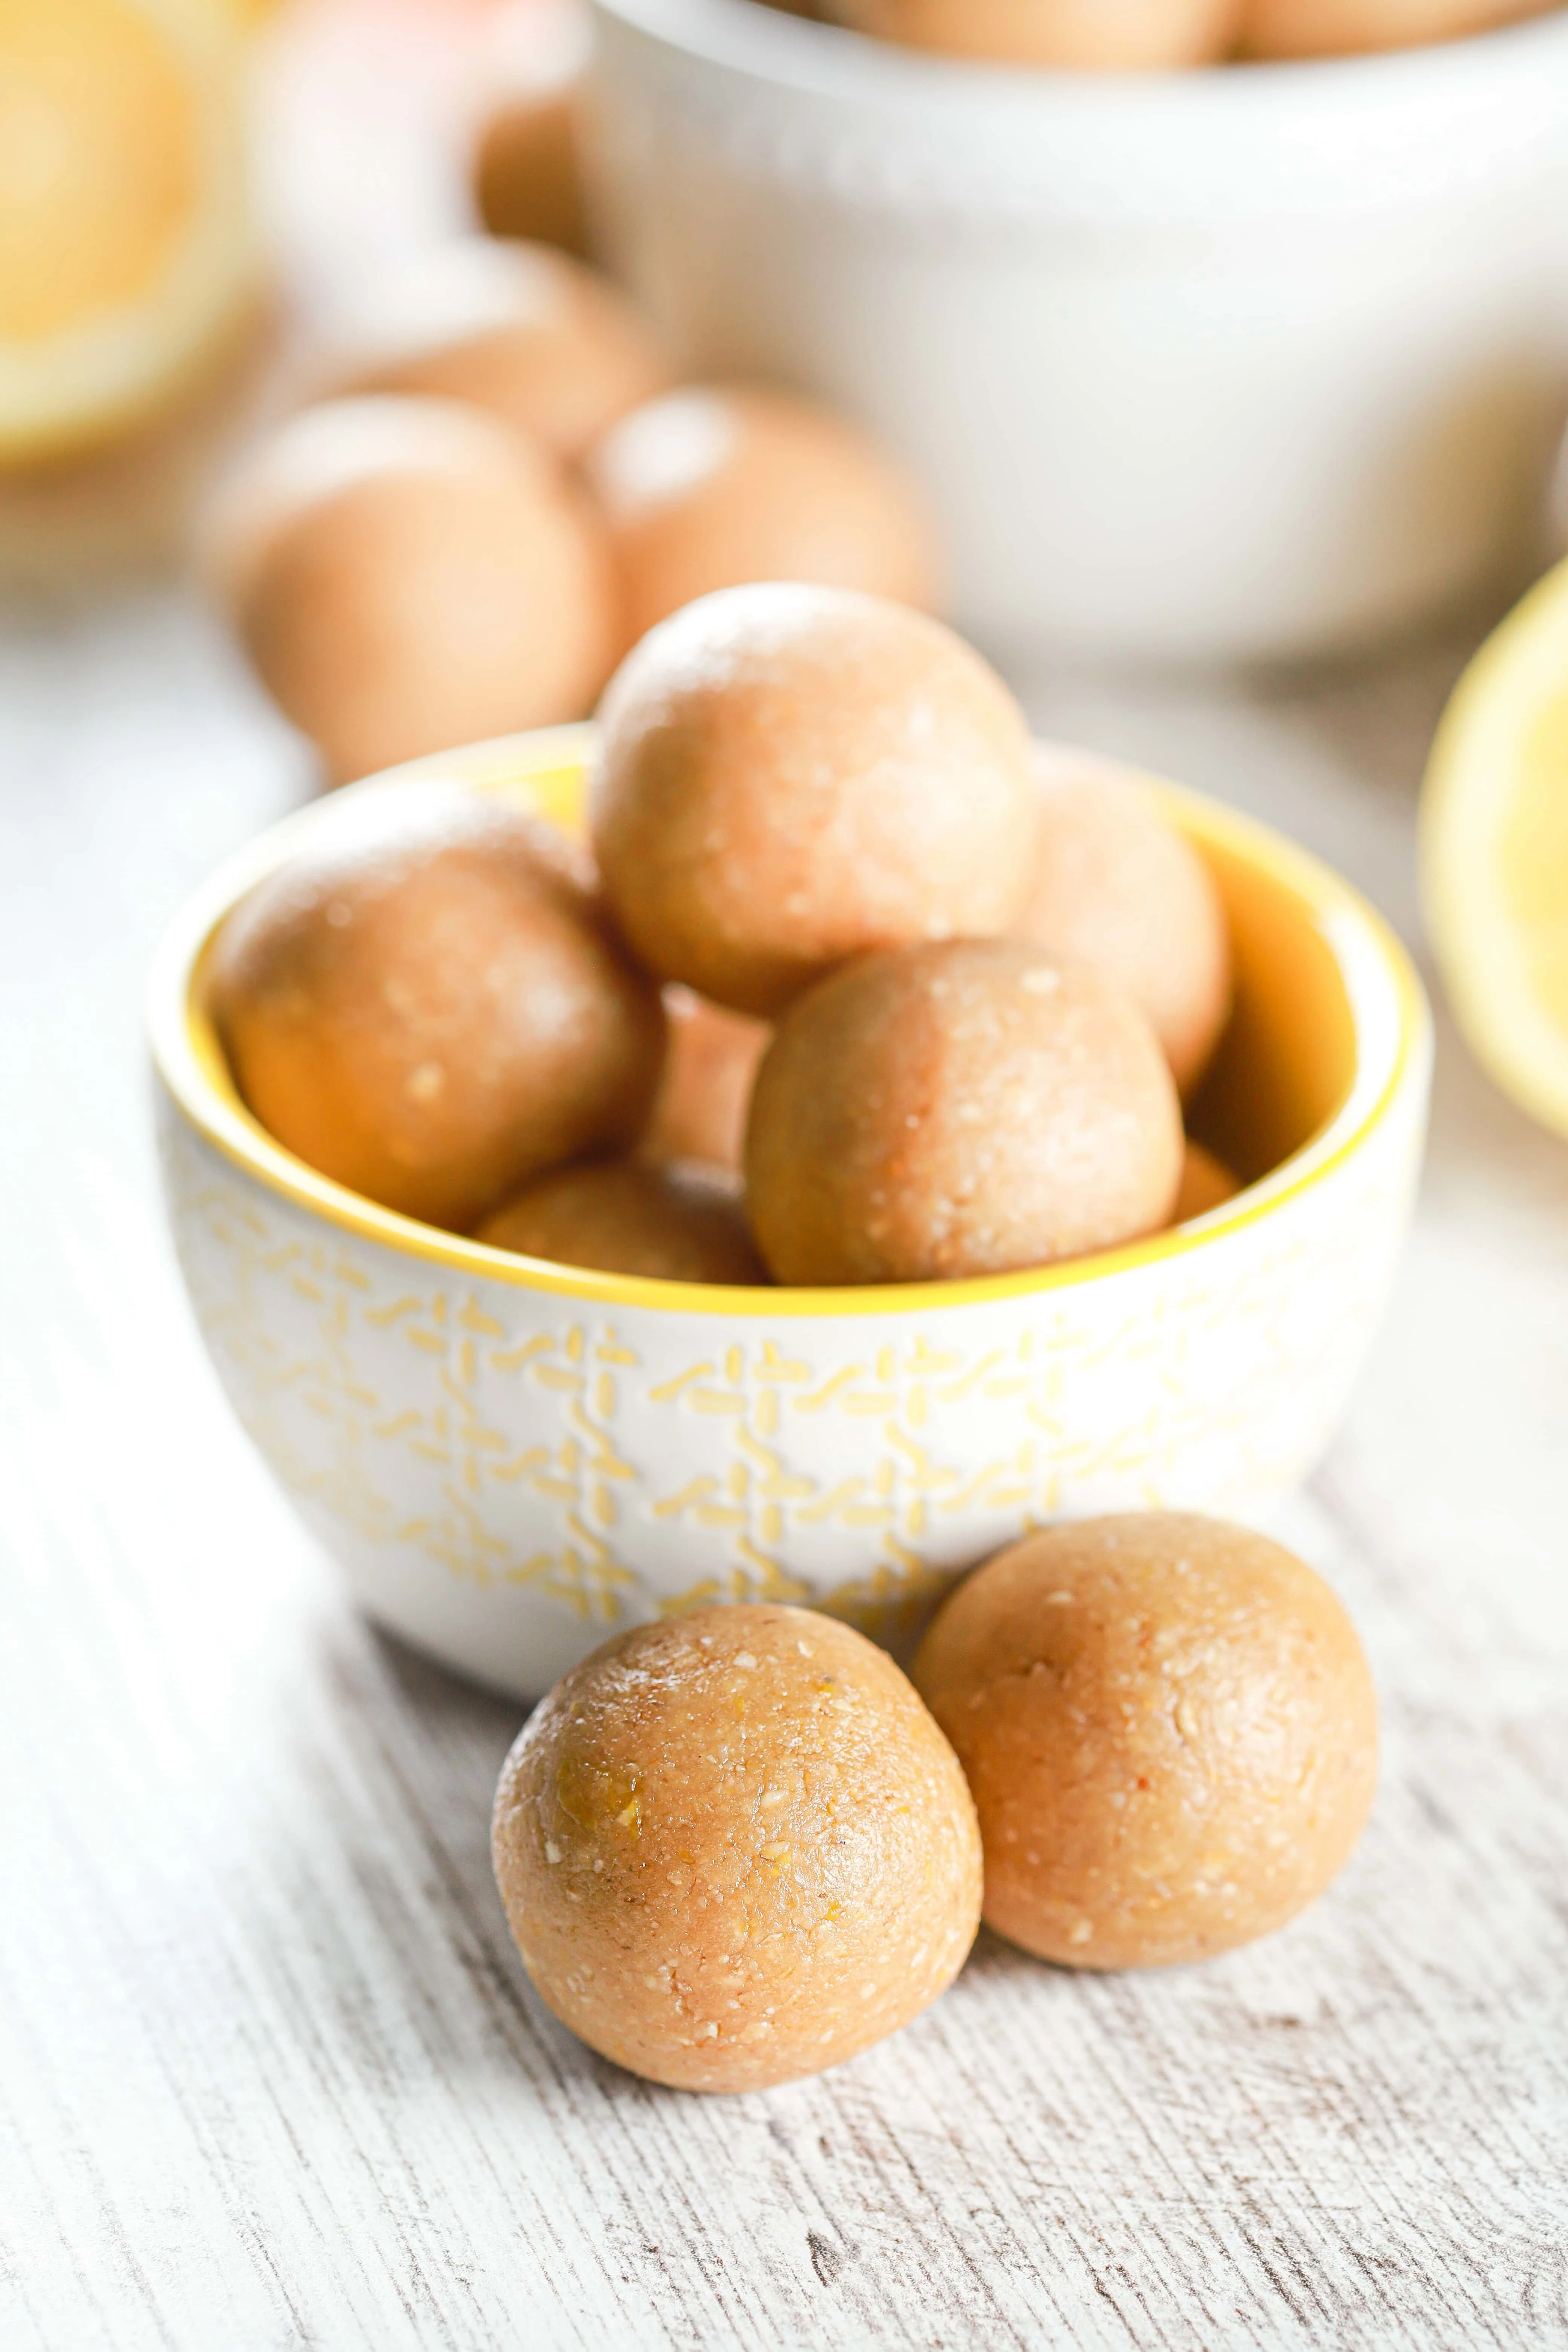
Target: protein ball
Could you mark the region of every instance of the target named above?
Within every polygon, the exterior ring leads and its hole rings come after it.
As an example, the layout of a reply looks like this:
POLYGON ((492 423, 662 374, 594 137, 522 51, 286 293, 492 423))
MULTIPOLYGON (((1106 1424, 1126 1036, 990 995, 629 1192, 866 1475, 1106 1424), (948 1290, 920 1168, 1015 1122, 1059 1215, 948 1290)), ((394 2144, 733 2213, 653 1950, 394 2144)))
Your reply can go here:
POLYGON ((798 1286, 943 1281, 1040 1266, 1115 1246, 1169 1223, 1184 1156, 1180 1108, 1169 1069, 1147 1021, 1133 1003, 1020 941, 955 941, 868 956, 815 989, 784 1017, 758 1076, 748 1129, 745 1167, 750 1213, 760 1248, 777 1281, 798 1286))
POLYGON ((474 163, 475 202, 487 229, 494 235, 547 244, 580 257, 587 252, 585 208, 577 150, 577 100, 573 89, 547 89, 510 100, 491 114, 480 131, 474 163))
POLYGON ((1475 36, 1549 11, 1555 0, 1247 0, 1244 29, 1245 53, 1258 58, 1287 58, 1342 55, 1417 47, 1475 36))
POLYGON ((335 805, 305 850, 260 884, 226 920, 216 942, 210 981, 211 1008, 240 1094, 279 1142, 320 1171, 383 1205, 437 1225, 463 1230, 545 1168, 631 1142, 647 1118, 660 1076, 665 1024, 657 988, 631 965, 600 916, 583 865, 549 828, 498 797, 447 784, 403 782, 364 789, 335 805))
POLYGON ((1189 1139, 1185 1147, 1181 1183, 1171 1222, 1177 1226, 1204 1215, 1237 1197, 1242 1187, 1234 1173, 1204 1146, 1189 1139))
POLYGON ((859 29, 904 45, 971 58, 1049 68, 1128 69, 1189 68, 1214 63, 1228 53, 1237 37, 1241 0, 828 0, 826 12, 859 29))
POLYGON ((561 1682, 525 1727, 500 1776, 492 1845, 500 1895, 526 1968, 548 2007, 591 2047, 636 2073, 679 2088, 727 2093, 763 2088, 837 2065, 912 2021, 953 1980, 978 1929, 982 1863, 973 1808, 953 1753, 900 1670, 847 1626, 801 1610, 736 1605, 639 1628, 611 1642, 561 1682))
POLYGON ((341 782, 453 745, 584 716, 608 674, 621 634, 617 591, 598 519, 549 461, 489 418, 455 403, 387 397, 331 402, 300 413, 259 446, 231 480, 209 523, 205 568, 232 615, 258 675, 283 711, 316 745, 332 779, 341 782))
POLYGON ((985 1855, 985 1919, 999 1934, 1047 1959, 1105 1970, 1197 1960, 1282 1927, 1322 1892, 1352 1853, 1372 1805, 1377 1773, 1377 1712, 1368 1665, 1350 1619, 1324 1580, 1285 1549, 1247 1530, 1205 1517, 1152 1512, 1046 1529, 1002 1554, 961 1587, 938 1615, 917 1656, 915 1680, 960 1755, 979 1810, 985 1855))
POLYGON ((1029 894, 1018 925, 1019 934, 1133 997, 1154 1025, 1184 1097, 1190 1096, 1205 1072, 1228 1017, 1232 986, 1231 951, 1225 909, 1215 883, 1199 851, 1159 813, 1146 786, 1111 772, 1073 772, 1066 754, 1060 771, 1047 770, 1042 780, 1039 843, 1029 894))
POLYGON ((668 384, 670 370, 649 329, 610 281, 551 246, 475 236, 432 248, 344 290, 322 368, 342 390, 432 394, 470 402, 541 443, 561 458, 574 461, 621 416, 668 384))
POLYGON ((602 750, 590 809, 605 890, 633 948, 654 971, 732 1009, 769 1018, 847 957, 906 940, 1002 932, 1019 911, 1034 850, 1037 803, 1027 730, 1016 702, 988 666, 941 624, 889 602, 843 590, 774 584, 734 589, 700 600, 651 632, 616 673, 602 706, 602 750))
POLYGON ((585 207, 578 146, 582 83, 591 41, 590 26, 576 8, 539 7, 525 0, 522 6, 503 5, 490 11, 474 50, 469 85, 477 129, 473 151, 473 203, 487 230, 494 236, 542 242, 583 257, 587 251, 585 207))
POLYGON ((477 1228, 476 1239, 491 1246, 563 1265, 670 1281, 744 1286, 763 1285, 769 1280, 755 1250, 735 1188, 716 1172, 693 1164, 656 1168, 624 1160, 566 1167, 535 1180, 477 1228))
POLYGON ((674 984, 664 991, 669 1041, 662 1085, 639 1152, 653 1164, 699 1160, 738 1176, 742 1164, 745 1128, 755 1075, 773 1033, 768 1025, 713 1005, 674 984))
POLYGON ((584 478, 606 520, 626 591, 629 632, 634 638, 701 595, 746 583, 790 581, 854 588, 926 609, 936 605, 938 568, 933 531, 911 483, 868 435, 825 409, 784 393, 720 386, 673 391, 624 416, 589 456, 584 478))

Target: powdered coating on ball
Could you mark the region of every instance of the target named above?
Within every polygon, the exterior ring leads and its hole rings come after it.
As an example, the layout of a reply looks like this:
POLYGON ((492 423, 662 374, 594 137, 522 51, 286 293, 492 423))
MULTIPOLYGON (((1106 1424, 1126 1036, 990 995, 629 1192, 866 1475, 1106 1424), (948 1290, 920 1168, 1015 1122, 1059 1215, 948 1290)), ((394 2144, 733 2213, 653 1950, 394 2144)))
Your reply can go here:
POLYGON ((605 887, 631 944, 651 969, 733 1009, 768 1018, 848 956, 911 940, 995 935, 1020 909, 1033 850, 1037 811, 1027 731, 1016 702, 988 666, 941 624, 882 600, 833 589, 780 584, 731 590, 692 604, 647 636, 611 682, 602 709, 603 741, 590 813, 605 887))
POLYGON ((657 989, 629 961, 600 913, 585 863, 550 828, 499 797, 445 783, 391 782, 356 792, 332 806, 305 848, 257 887, 228 917, 214 947, 208 1000, 240 1094, 262 1125, 308 1164, 386 1208, 460 1231, 538 1172, 595 1150, 624 1148, 640 1130, 660 1079, 665 1023, 657 989))
POLYGON ((938 604, 938 562, 933 529, 912 483, 872 438, 845 418, 797 396, 760 387, 692 386, 668 393, 625 416, 588 456, 584 478, 605 518, 625 587, 629 635, 634 639, 692 601, 724 588, 756 582, 816 583, 867 592, 930 611, 938 604))
POLYGON ((1130 994, 1152 1022, 1184 1096, 1190 1097, 1207 1067, 1229 1014, 1232 983, 1231 951, 1225 909, 1215 880, 1198 850, 1161 814, 1147 789, 1133 779, 1095 768, 1077 772, 1066 759, 1043 774, 1038 850, 1027 899, 1018 925, 1019 934, 1130 994))
POLYGON ((503 1767, 493 1817, 493 1853, 501 1897, 530 1977, 553 2012, 594 2049, 637 2073, 675 2087, 727 2093, 765 2087, 831 2067, 907 2024, 943 1991, 961 1969, 978 1927, 982 1866, 973 1808, 952 1750, 893 1661, 848 1627, 805 1611, 762 1605, 716 1608, 620 1635, 566 1676, 534 1714, 503 1767))
POLYGON ((1191 1961, 1245 1944, 1284 1926, 1324 1890, 1350 1856, 1371 1810, 1377 1771, 1377 1706, 1364 1654, 1345 1611, 1321 1578, 1280 1547, 1240 1527, 1193 1516, 1151 1513, 1049 1528, 1012 1548, 970 1579, 945 1605, 919 1651, 914 1678, 962 1759, 978 1806, 985 1853, 985 1919, 997 1932, 1043 1958, 1084 1968, 1120 1969, 1191 1961))
POLYGON ((1123 1244, 1169 1223, 1184 1152, 1179 1105, 1168 1066, 1146 1020, 1132 1003, 1018 940, 952 941, 866 957, 811 992, 784 1019, 758 1075, 746 1139, 746 1181, 752 1223, 764 1258, 779 1282, 799 1286, 945 1281, 1044 1265, 1123 1244))
POLYGON ((754 1248, 736 1186, 717 1171, 690 1163, 654 1167, 637 1161, 618 1160, 582 1163, 539 1177, 479 1225, 474 1238, 491 1246, 557 1264, 677 1282, 747 1286, 767 1284, 768 1276, 754 1248))

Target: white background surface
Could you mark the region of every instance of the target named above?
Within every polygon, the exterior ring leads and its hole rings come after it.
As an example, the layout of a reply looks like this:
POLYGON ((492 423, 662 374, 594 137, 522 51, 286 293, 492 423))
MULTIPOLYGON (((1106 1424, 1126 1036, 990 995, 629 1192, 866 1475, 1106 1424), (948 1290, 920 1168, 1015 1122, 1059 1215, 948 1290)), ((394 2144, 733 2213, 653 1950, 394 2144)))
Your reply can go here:
MULTIPOLYGON (((764 2097, 702 2103, 643 2086, 597 2063, 547 2020, 523 1983, 489 1877, 487 1806, 515 1714, 426 1666, 355 1620, 226 1415, 183 1307, 153 1194, 136 999, 160 925, 217 858, 307 789, 308 771, 207 618, 171 589, 11 611, 0 639, 0 1045, 6 1119, 0 1243, 0 2340, 9 2352, 620 2346, 1528 2347, 1568 2344, 1568 1547, 1562 1502, 1568 1405, 1568 1155, 1498 1101, 1443 1026, 1432 1166, 1397 1306, 1343 1434, 1289 1528, 1345 1595, 1371 1646, 1386 1714, 1387 1770, 1371 1834, 1332 1896, 1276 1942, 1196 1971, 1100 1981, 1044 1970, 986 1937, 955 1992, 902 2037, 830 2077, 764 2097)), ((1051 728, 1148 761, 1279 820, 1362 880, 1411 933, 1413 786, 1458 642, 1334 677, 1200 690, 1047 680, 1030 699, 1051 728)))
MULTIPOLYGON (((0 2347, 10 2352, 548 2352, 611 2347, 1568 2347, 1568 1154, 1498 1099, 1441 1023, 1434 1144, 1416 1234, 1391 1319, 1339 1443, 1285 1530, 1335 1580, 1368 1640, 1385 1709, 1386 1774, 1369 1837, 1333 1895, 1281 1938, 1201 1970, 1102 1981, 1046 1970, 985 1937, 956 1990, 906 2034, 832 2076, 760 2098, 702 2102, 646 2087, 596 2062, 547 2019, 524 1984, 489 1875, 489 1798, 517 1715, 426 1666, 356 1620, 227 1416, 185 1313, 155 1204, 140 1035, 139 991, 160 928, 216 861, 310 790, 310 769, 205 614, 172 586, 10 601, 0 619, 0 2347)), ((1415 940, 1413 814, 1425 743, 1472 632, 1319 677, 1163 687, 1064 677, 1023 683, 1042 726, 1143 762, 1266 814, 1350 872, 1415 940)), ((336 177, 339 222, 382 233, 392 186, 428 218, 442 190, 304 127, 286 151, 303 179, 336 177)), ((369 83, 349 47, 337 79, 387 118, 399 91, 369 83)))

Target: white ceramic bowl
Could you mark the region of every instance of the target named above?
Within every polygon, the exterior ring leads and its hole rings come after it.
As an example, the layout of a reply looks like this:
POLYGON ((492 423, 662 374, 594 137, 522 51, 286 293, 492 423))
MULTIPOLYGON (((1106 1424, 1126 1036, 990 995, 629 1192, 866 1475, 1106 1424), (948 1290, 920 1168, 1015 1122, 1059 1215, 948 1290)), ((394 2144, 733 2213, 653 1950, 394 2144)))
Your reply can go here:
POLYGON ((959 625, 999 653, 1198 660, 1300 654, 1404 625, 1518 567, 1530 548, 1568 381, 1568 12, 1467 42, 1373 58, 1152 76, 1059 75, 959 64, 904 51, 742 0, 596 0, 589 163, 610 255, 699 373, 762 373, 824 394, 877 428, 928 483, 946 532, 959 625))
MULTIPOLYGON (((523 1697, 537 1695, 616 1627, 711 1600, 768 1598, 816 1602, 894 1642, 915 1626, 955 1573, 1050 1517, 1159 1505, 1255 1515, 1299 1480, 1326 1445, 1381 1313, 1404 1235, 1424 1136, 1431 1046, 1424 998, 1405 953, 1364 901, 1306 855, 1238 815, 1165 787, 1170 811, 1212 861, 1228 908, 1238 967, 1237 1012, 1194 1116, 1197 1129, 1255 1182, 1236 1202, 1172 1234, 1057 1269, 943 1286, 832 1291, 722 1290, 561 1269, 494 1251, 387 1213, 318 1175, 276 1145, 237 1101, 205 1010, 205 971, 213 931, 244 892, 311 835, 322 803, 275 828, 224 869, 178 919, 159 957, 149 1005, 166 1197, 182 1267, 206 1344, 241 1422, 372 1615, 452 1665, 523 1697)), ((463 776, 571 823, 580 814, 592 737, 578 730, 477 748, 396 772, 463 776)))

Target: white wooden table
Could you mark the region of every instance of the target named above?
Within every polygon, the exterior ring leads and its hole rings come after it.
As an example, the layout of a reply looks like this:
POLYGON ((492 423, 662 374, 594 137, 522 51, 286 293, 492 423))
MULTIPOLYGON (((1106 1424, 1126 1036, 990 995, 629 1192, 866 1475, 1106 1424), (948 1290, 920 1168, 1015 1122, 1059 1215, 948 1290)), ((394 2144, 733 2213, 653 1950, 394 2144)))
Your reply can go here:
MULTIPOLYGON (((1288 1528, 1342 1589, 1370 1643, 1386 1709, 1387 1773, 1369 1838, 1331 1898, 1279 1939, 1203 1969, 1104 1981, 1051 1972, 985 1939, 952 1995, 896 2042, 828 2077, 764 2097, 706 2102, 650 2089, 598 2063, 546 2019, 523 1982, 489 1875, 487 1806, 517 1715, 413 1657, 356 1619, 226 1413, 184 1311, 154 1204, 137 997, 159 927, 215 860, 307 789, 306 768, 208 621, 172 589, 105 601, 11 612, 0 635, 0 2344, 6 2352, 479 2352, 613 2347, 1539 2347, 1568 2341, 1568 1154, 1507 1109, 1443 1030, 1431 1171, 1398 1304, 1341 1440, 1288 1528)), ((1226 690, 1047 681, 1031 698, 1045 724, 1176 772, 1279 820, 1352 872, 1413 935, 1412 806, 1426 738, 1461 649, 1458 640, 1347 676, 1226 690)))
MULTIPOLYGON (((227 1416, 184 1308, 154 1199, 140 1043, 140 987, 162 924, 221 856, 308 792, 309 770, 211 623, 174 588, 130 587, 0 614, 0 2352, 611 2352, 612 2347, 1568 2347, 1568 1154, 1507 1108, 1441 1029, 1433 1155, 1414 1247, 1388 1329, 1333 1454, 1282 1528, 1337 1581, 1369 1641, 1385 1706, 1387 1773, 1370 1836, 1331 1897, 1282 1938, 1202 1970, 1103 1981, 1047 1971, 985 1938, 955 1991, 901 2038, 833 2075, 762 2098, 703 2102, 650 2089, 595 2061, 545 2016, 523 1982, 489 1875, 489 1797, 517 1714, 416 1659, 356 1619, 227 1416)), ((1161 688, 1056 677, 1028 690, 1041 725, 1173 773, 1268 815, 1347 869, 1415 938, 1411 817, 1426 740, 1467 641, 1315 680, 1161 688)), ((273 232, 304 299, 370 247, 457 216, 455 166, 428 127, 448 104, 446 33, 409 0, 297 0, 268 71, 273 232)))

